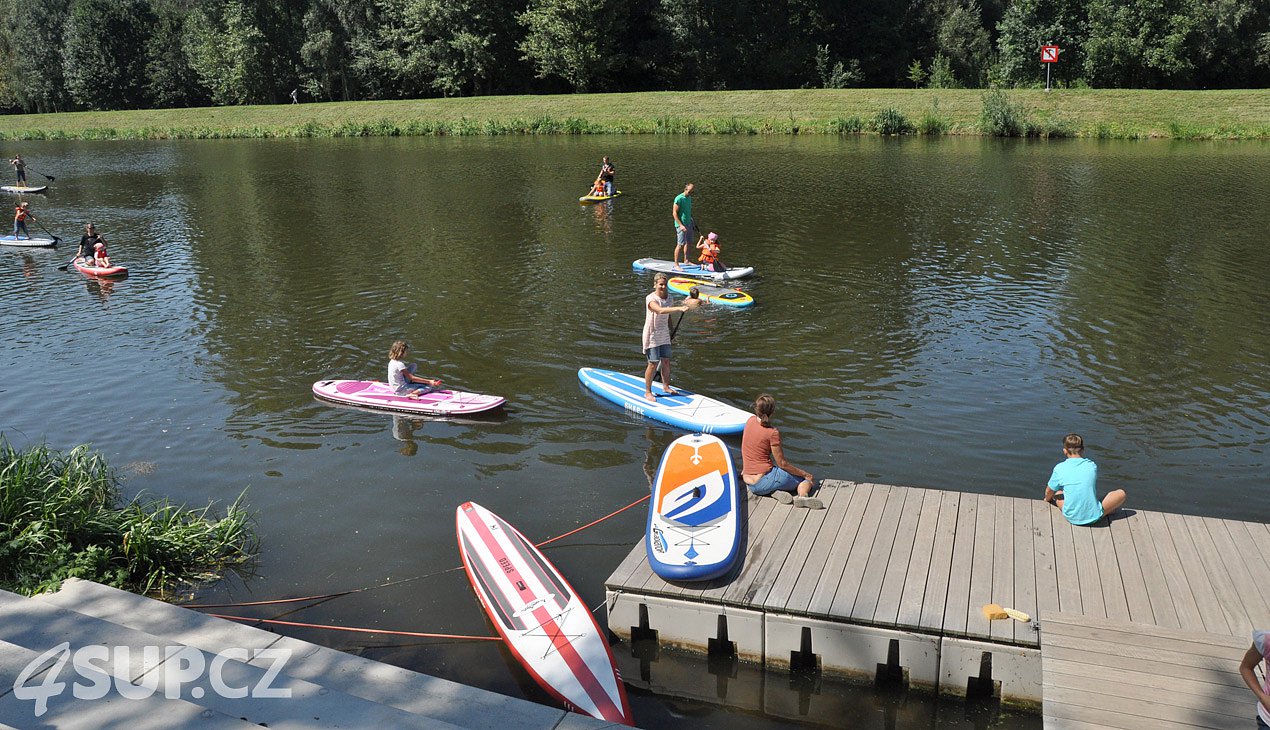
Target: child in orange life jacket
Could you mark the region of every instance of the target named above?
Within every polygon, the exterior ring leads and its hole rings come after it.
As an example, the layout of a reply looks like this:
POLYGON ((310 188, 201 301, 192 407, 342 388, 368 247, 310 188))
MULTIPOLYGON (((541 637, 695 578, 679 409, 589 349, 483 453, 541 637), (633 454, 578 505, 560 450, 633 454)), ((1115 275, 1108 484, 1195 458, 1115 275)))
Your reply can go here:
POLYGON ((604 182, 601 178, 597 178, 590 193, 591 196, 602 197, 606 196, 606 187, 604 182))
POLYGON ((29 211, 29 203, 22 201, 15 209, 15 215, 13 231, 14 240, 21 238, 24 235, 28 240, 31 236, 26 226, 26 219, 35 220, 35 216, 29 211))
POLYGON ((705 236, 700 237, 696 247, 701 251, 699 261, 703 269, 718 272, 727 270, 719 259, 720 253, 720 246, 718 242, 718 233, 712 232, 705 236))

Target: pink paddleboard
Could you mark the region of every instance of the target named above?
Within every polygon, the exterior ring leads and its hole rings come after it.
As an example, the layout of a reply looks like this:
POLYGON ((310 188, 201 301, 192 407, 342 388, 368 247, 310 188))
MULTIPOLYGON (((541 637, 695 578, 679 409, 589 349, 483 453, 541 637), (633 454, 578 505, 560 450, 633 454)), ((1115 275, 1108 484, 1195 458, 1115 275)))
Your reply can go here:
POLYGON ((82 273, 89 276, 104 277, 119 277, 126 276, 128 272, 127 268, 123 266, 100 267, 88 265, 83 263, 84 259, 77 258, 73 262, 75 268, 82 273))
POLYGON ((500 407, 505 401, 504 397, 443 389, 430 392, 416 398, 395 394, 387 384, 380 381, 324 380, 314 383, 312 391, 317 398, 337 403, 397 412, 437 416, 477 414, 500 407))
POLYGON ((619 724, 633 725, 628 699, 608 644, 588 607, 554 566, 518 530, 476 503, 468 502, 457 507, 456 520, 459 549, 469 579, 481 603, 511 652, 536 681, 569 710, 619 724))

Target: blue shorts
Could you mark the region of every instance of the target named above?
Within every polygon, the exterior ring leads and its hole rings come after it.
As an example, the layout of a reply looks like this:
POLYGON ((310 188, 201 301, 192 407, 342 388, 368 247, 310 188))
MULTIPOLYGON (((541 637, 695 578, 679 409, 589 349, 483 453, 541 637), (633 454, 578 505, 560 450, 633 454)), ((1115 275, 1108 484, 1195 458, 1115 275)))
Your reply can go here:
POLYGON ((683 228, 676 227, 677 245, 691 245, 692 241, 692 237, 694 230, 694 226, 690 225, 683 228))
POLYGON ((752 485, 747 485, 752 493, 758 496, 767 496, 777 491, 797 492, 797 487, 804 480, 787 472, 779 467, 774 466, 771 470, 762 476, 759 481, 752 485))
POLYGON ((650 348, 645 351, 649 363, 657 363, 663 360, 671 360, 671 344, 665 344, 650 348))

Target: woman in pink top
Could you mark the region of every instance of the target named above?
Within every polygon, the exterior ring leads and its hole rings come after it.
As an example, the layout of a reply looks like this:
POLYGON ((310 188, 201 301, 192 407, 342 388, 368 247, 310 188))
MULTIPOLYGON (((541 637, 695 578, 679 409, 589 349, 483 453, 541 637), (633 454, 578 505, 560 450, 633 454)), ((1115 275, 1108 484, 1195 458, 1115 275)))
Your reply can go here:
POLYGON ((810 495, 816 484, 812 474, 788 462, 784 456, 779 431, 771 425, 771 417, 775 409, 775 402, 773 396, 762 394, 756 398, 753 409, 754 415, 749 418, 743 432, 741 450, 743 460, 742 478, 753 494, 760 496, 771 496, 781 503, 814 509, 823 509, 823 503, 810 495))

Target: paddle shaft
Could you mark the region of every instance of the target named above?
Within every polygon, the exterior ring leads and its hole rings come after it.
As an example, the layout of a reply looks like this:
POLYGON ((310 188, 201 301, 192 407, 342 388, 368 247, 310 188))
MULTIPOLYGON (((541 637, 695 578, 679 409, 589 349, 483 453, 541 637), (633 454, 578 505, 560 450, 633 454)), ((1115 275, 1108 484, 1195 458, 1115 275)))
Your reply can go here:
POLYGON ((40 175, 46 179, 50 182, 54 182, 56 177, 45 175, 28 167, 27 169, 36 174, 40 175))

